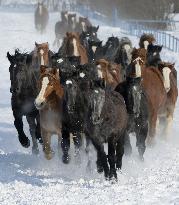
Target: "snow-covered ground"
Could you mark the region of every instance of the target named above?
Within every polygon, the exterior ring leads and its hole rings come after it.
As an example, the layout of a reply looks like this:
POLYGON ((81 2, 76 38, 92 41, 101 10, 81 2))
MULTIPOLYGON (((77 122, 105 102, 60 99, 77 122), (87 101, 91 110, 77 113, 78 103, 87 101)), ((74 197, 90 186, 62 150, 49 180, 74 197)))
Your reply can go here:
MULTIPOLYGON (((21 147, 17 139, 17 135, 13 125, 13 119, 10 104, 10 98, 9 85, 10 85, 8 68, 9 64, 6 55, 7 50, 13 53, 15 48, 19 48, 23 51, 31 51, 34 47, 35 41, 40 42, 44 42, 48 41, 52 50, 57 50, 52 45, 54 38, 54 25, 60 15, 56 13, 51 14, 48 29, 45 35, 41 35, 35 31, 34 26, 33 13, 25 13, 1 12, 0 15, 0 108, 0 205, 6 205, 21 204, 25 205, 38 204, 52 204, 70 205, 82 204, 87 205, 91 204, 110 205, 114 204, 133 205, 154 205, 159 204, 166 205, 170 204, 179 205, 179 138, 178 134, 179 130, 179 108, 178 103, 175 113, 174 124, 170 138, 166 141, 158 137, 154 148, 147 148, 145 155, 145 162, 141 163, 138 159, 138 154, 134 146, 134 150, 133 154, 130 158, 124 157, 122 171, 118 173, 118 183, 114 184, 105 181, 102 175, 96 174, 95 161, 95 151, 93 154, 94 157, 93 172, 89 174, 86 169, 86 160, 84 155, 81 166, 77 165, 73 159, 69 165, 64 165, 57 156, 50 161, 45 160, 42 151, 38 157, 31 155, 31 148, 27 149, 21 147)), ((100 27, 99 37, 104 40, 109 36, 113 34, 121 37, 120 29, 114 28, 106 27, 100 27)), ((176 68, 179 68, 179 55, 165 50, 162 54, 163 59, 172 62, 176 62, 176 68)), ((53 147, 57 152, 57 141, 54 136, 53 143, 53 147)), ((138 44, 138 39, 131 37, 136 47, 138 44)), ((28 133, 28 126, 25 124, 26 133, 28 133)))

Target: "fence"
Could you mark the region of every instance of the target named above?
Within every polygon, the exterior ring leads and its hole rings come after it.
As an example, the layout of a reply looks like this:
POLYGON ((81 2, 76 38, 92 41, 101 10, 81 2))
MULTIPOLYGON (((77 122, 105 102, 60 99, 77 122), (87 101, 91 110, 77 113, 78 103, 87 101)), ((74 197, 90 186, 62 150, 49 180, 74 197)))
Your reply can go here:
POLYGON ((144 23, 165 23, 169 25, 172 25, 173 29, 175 28, 175 24, 179 22, 179 21, 164 21, 148 20, 144 21, 140 20, 135 20, 123 21, 119 18, 117 14, 117 10, 115 8, 114 10, 112 18, 108 18, 100 13, 93 11, 92 12, 88 6, 79 5, 70 9, 77 12, 78 12, 83 15, 101 22, 110 26, 119 27, 124 34, 129 35, 140 37, 143 33, 149 33, 154 35, 156 39, 156 43, 161 45, 165 48, 177 53, 179 53, 179 38, 173 36, 165 31, 160 30, 156 29, 152 29, 151 27, 144 26, 144 23))

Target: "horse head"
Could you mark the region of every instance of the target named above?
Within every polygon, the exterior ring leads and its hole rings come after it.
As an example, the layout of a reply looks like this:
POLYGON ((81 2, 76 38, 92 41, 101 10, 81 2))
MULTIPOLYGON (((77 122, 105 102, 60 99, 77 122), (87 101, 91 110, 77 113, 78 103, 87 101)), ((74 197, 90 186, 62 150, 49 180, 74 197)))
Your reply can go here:
POLYGON ((54 94, 54 93, 60 98, 62 98, 64 94, 63 88, 62 87, 60 83, 60 80, 59 73, 58 69, 54 68, 49 68, 45 66, 42 65, 40 68, 40 72, 39 89, 40 91, 36 99, 35 100, 35 105, 37 109, 42 109, 51 99, 52 101, 52 94, 54 94))
POLYGON ((34 57, 37 57, 39 63, 37 64, 42 65, 46 66, 49 65, 49 46, 48 42, 39 44, 36 42, 35 43, 35 50, 34 55, 35 53, 34 57))
POLYGON ((140 38, 139 44, 140 48, 145 48, 147 51, 148 46, 155 43, 156 40, 154 36, 152 35, 154 34, 143 34, 140 38))
POLYGON ((150 44, 148 47, 147 52, 147 61, 148 65, 157 67, 158 63, 161 62, 160 52, 162 51, 162 47, 164 46, 150 44))

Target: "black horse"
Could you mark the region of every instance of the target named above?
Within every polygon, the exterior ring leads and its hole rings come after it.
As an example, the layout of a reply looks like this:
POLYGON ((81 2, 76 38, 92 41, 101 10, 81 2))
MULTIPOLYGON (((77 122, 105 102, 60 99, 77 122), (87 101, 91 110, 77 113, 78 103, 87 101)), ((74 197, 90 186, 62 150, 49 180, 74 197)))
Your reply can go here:
POLYGON ((88 40, 88 48, 87 53, 88 51, 88 57, 89 63, 95 62, 97 60, 101 59, 103 56, 103 52, 102 41, 94 41, 88 40))
POLYGON ((20 53, 17 49, 14 56, 7 53, 7 57, 11 64, 9 68, 10 74, 11 86, 10 90, 12 94, 11 100, 11 104, 14 118, 14 124, 17 130, 19 140, 22 146, 26 148, 30 146, 30 142, 28 138, 25 134, 23 128, 23 122, 22 117, 25 116, 29 125, 30 131, 32 138, 33 145, 32 150, 33 153, 38 154, 39 150, 38 149, 37 138, 42 144, 42 140, 40 130, 39 113, 34 105, 34 101, 37 95, 37 86, 38 72, 31 68, 32 56, 26 53, 20 53))
POLYGON ((38 3, 38 6, 36 10, 35 11, 35 28, 42 33, 44 32, 47 26, 49 18, 48 10, 47 9, 44 5, 43 3, 38 3))
POLYGON ((61 13, 61 21, 58 21, 55 25, 55 36, 56 36, 55 40, 53 44, 54 45, 56 44, 59 48, 60 46, 60 41, 59 43, 60 39, 62 39, 63 38, 68 30, 68 12, 66 11, 64 12, 63 10, 61 13))
POLYGON ((130 76, 132 77, 127 77, 126 81, 125 81, 121 83, 116 87, 115 91, 119 92, 124 98, 126 104, 127 110, 129 117, 126 135, 125 138, 125 154, 130 155, 132 151, 132 147, 131 147, 129 134, 133 132, 135 132, 137 140, 136 145, 138 148, 139 155, 141 160, 144 160, 143 155, 145 151, 146 147, 145 145, 145 141, 147 137, 148 132, 149 120, 149 113, 147 101, 147 98, 144 91, 143 90, 141 84, 141 77, 134 77, 130 76))
POLYGON ((147 66, 151 66, 158 67, 158 65, 161 61, 162 62, 160 55, 163 46, 150 44, 148 47, 147 52, 147 66))
POLYGON ((81 125, 87 138, 91 140, 97 152, 97 167, 99 172, 104 171, 105 178, 108 179, 117 178, 116 167, 121 169, 122 163, 122 158, 124 150, 124 140, 125 132, 127 124, 127 113, 123 97, 118 93, 114 91, 108 91, 103 88, 105 84, 103 80, 99 78, 98 74, 98 70, 94 64, 88 64, 83 66, 79 65, 68 80, 71 90, 70 94, 70 98, 66 98, 66 101, 68 112, 72 112, 79 117, 73 122, 79 129, 81 125), (104 150, 104 146, 103 145, 106 141, 108 144, 108 158, 104 150), (81 122, 77 121, 81 118, 81 122), (116 157, 118 162, 116 165, 116 157))

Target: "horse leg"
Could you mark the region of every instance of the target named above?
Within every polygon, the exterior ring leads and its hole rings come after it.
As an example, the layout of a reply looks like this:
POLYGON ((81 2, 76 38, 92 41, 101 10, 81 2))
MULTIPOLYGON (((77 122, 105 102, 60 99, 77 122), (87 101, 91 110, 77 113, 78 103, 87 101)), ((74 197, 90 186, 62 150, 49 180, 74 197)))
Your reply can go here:
POLYGON ((32 153, 36 155, 39 154, 38 144, 37 143, 36 132, 36 128, 35 117, 31 115, 27 115, 26 118, 29 125, 29 129, 32 139, 33 146, 32 147, 32 153))
POLYGON ((124 140, 124 153, 126 156, 130 156, 132 153, 132 147, 130 141, 130 137, 128 132, 126 132, 124 140))
POLYGON ((92 154, 92 146, 91 148, 92 145, 90 140, 89 137, 86 137, 86 146, 85 150, 88 158, 87 168, 88 169, 86 170, 91 172, 92 170, 91 162, 93 157, 92 154))
POLYGON ((124 134, 122 137, 121 135, 117 142, 116 151, 116 167, 117 169, 121 169, 122 165, 122 159, 124 152, 124 147, 125 133, 124 134))
POLYGON ((80 164, 81 163, 80 154, 80 149, 82 145, 82 140, 81 133, 77 132, 79 133, 77 133, 73 136, 73 140, 75 148, 75 158, 77 159, 77 163, 80 164))
POLYGON ((113 138, 110 138, 108 141, 108 161, 110 166, 110 170, 109 177, 111 179, 114 177, 117 181, 117 175, 116 171, 115 162, 116 161, 115 158, 115 147, 113 138))
POLYGON ((136 145, 138 148, 139 156, 141 161, 144 161, 144 157, 143 156, 146 149, 145 141, 147 137, 148 131, 148 123, 147 123, 140 128, 139 132, 136 133, 136 136, 137 140, 136 145))
POLYGON ((40 118, 39 114, 37 114, 36 119, 36 137, 38 140, 41 145, 43 142, 41 134, 40 122, 40 118))
POLYGON ((156 132, 157 118, 157 112, 152 112, 154 113, 151 113, 149 125, 149 136, 147 138, 147 142, 150 146, 151 145, 154 143, 154 139, 156 132))
POLYGON ((16 113, 18 112, 13 111, 13 115, 15 120, 14 119, 14 124, 18 133, 19 142, 20 142, 23 147, 28 148, 30 145, 30 141, 26 135, 25 134, 23 128, 23 123, 22 116, 18 114, 16 113))
POLYGON ((105 178, 108 179, 109 177, 109 168, 108 164, 107 157, 106 153, 105 153, 103 144, 98 140, 92 139, 92 142, 94 146, 97 151, 97 156, 98 154, 99 158, 101 161, 103 167, 104 173, 105 178))
POLYGON ((68 153, 70 146, 70 134, 68 130, 62 126, 62 137, 61 146, 63 153, 62 159, 63 163, 68 164, 70 160, 69 153, 68 153))
POLYGON ((46 159, 49 160, 53 158, 54 154, 53 150, 51 148, 51 134, 46 131, 42 128, 41 127, 41 132, 43 140, 43 148, 44 154, 46 159))

